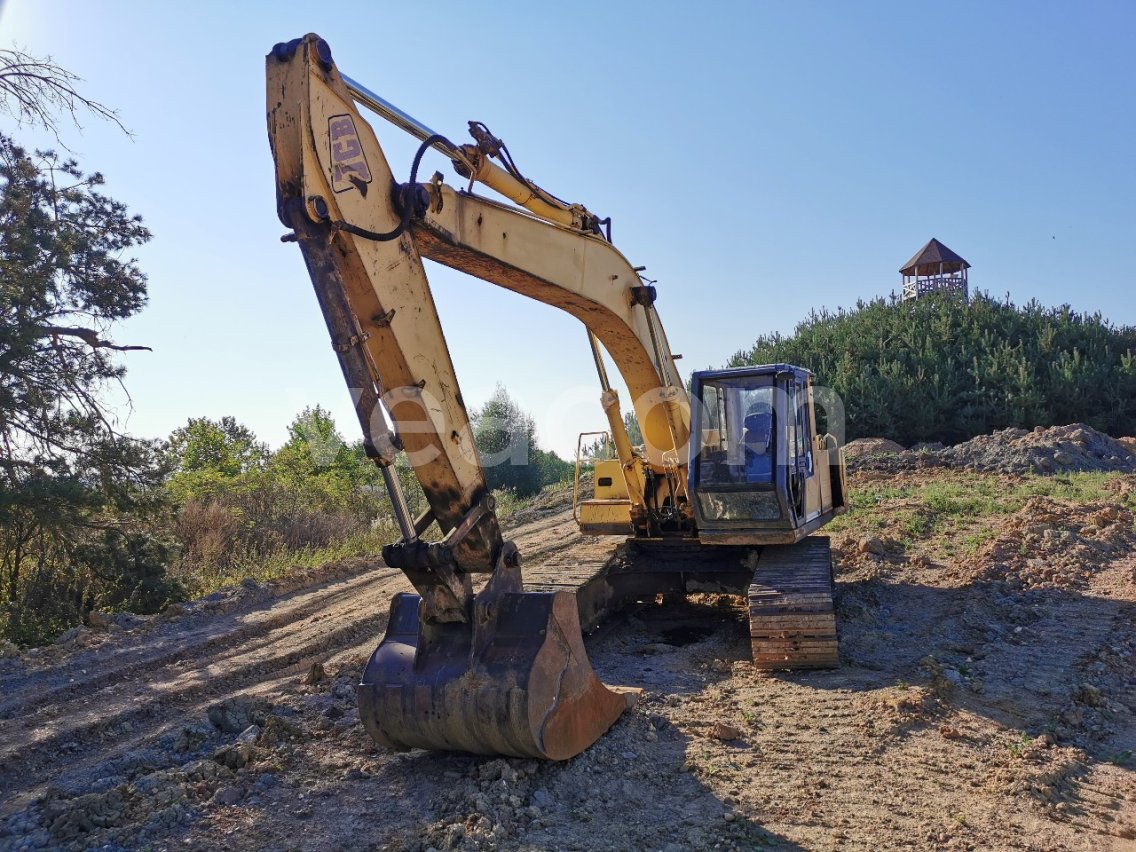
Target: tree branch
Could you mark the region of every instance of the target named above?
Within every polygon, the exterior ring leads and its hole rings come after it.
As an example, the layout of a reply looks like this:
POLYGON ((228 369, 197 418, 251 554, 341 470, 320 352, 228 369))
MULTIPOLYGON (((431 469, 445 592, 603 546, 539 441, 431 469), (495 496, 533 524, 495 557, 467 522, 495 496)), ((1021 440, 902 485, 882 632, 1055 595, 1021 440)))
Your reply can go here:
POLYGON ((59 128, 55 113, 62 112, 81 130, 77 113, 86 111, 115 124, 128 136, 133 136, 122 123, 117 112, 99 102, 80 94, 75 86, 82 79, 54 63, 50 57, 40 60, 16 48, 0 50, 0 108, 12 115, 19 121, 39 125, 53 134, 60 143, 59 128))
POLYGON ((152 347, 141 345, 120 345, 101 339, 94 330, 81 327, 43 326, 38 329, 43 336, 51 336, 55 338, 66 336, 79 338, 93 348, 105 348, 120 351, 133 351, 137 350, 152 351, 152 347))

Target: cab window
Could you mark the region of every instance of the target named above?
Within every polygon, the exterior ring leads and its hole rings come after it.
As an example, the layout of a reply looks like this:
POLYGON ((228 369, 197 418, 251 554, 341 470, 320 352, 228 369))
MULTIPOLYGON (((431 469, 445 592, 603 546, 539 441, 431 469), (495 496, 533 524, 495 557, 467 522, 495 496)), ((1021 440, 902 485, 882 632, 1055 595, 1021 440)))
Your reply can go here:
POLYGON ((701 389, 701 451, 698 461, 698 480, 700 484, 773 484, 776 453, 777 421, 774 403, 774 386, 769 375, 718 380, 704 384, 701 389))

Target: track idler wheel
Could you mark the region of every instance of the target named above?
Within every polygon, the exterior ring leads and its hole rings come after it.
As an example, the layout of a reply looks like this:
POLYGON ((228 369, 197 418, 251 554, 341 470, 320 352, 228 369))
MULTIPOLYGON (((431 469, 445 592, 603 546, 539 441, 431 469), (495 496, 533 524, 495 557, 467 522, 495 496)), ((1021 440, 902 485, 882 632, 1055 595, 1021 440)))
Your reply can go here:
POLYGON ((637 698, 640 691, 605 687, 592 670, 584 648, 576 601, 571 591, 544 593, 507 593, 500 596, 491 624, 476 626, 470 623, 427 623, 419 617, 420 596, 402 593, 393 598, 387 633, 368 663, 358 693, 361 718, 371 736, 378 744, 395 749, 420 748, 559 760, 570 758, 594 743, 637 698))

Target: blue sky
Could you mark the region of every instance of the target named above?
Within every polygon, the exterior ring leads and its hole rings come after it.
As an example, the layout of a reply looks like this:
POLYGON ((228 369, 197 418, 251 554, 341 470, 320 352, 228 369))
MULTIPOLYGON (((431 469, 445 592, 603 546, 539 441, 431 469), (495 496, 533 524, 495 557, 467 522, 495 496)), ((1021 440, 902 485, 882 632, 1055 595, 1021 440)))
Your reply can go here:
MULTIPOLYGON (((523 171, 556 194, 612 217, 615 244, 659 282, 659 310, 683 371, 721 364, 764 332, 789 331, 813 307, 846 305, 898 288, 898 267, 931 236, 937 237, 972 262, 972 287, 1102 313, 1119 323, 1136 323, 1131 257, 1136 241, 1136 4, 1129 2, 1045 3, 494 3, 169 3, 8 0, 0 9, 0 43, 47 55, 84 78, 83 92, 118 109, 134 140, 93 119, 63 138, 87 169, 105 172, 108 192, 145 217, 155 239, 137 254, 150 279, 150 306, 115 336, 156 350, 126 355, 133 408, 119 407, 127 430, 162 438, 190 416, 232 414, 274 445, 284 441, 287 423, 307 403, 330 407, 347 437, 356 437, 351 409, 297 248, 280 243, 264 114, 264 54, 276 43, 314 30, 329 41, 341 69, 439 131, 461 139, 467 119, 479 119, 506 141, 523 171)), ((499 381, 536 419, 543 444, 567 455, 578 431, 602 427, 596 379, 581 325, 566 315, 437 266, 430 278, 467 401, 481 402, 499 381)), ((408 167, 415 144, 375 119, 389 159, 408 167)), ((4 121, 0 127, 28 145, 47 142, 4 121)), ((427 159, 423 171, 448 170, 441 158, 427 159)))

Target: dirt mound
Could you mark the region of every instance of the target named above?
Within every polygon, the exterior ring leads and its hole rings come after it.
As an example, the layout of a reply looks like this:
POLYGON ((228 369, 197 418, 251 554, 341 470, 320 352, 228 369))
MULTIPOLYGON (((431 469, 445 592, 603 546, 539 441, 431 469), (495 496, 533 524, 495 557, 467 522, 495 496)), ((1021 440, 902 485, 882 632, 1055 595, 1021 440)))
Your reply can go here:
POLYGON ((850 459, 868 455, 889 454, 901 453, 905 451, 904 447, 896 442, 886 438, 873 437, 856 439, 847 443, 844 448, 845 457, 850 459))
POLYGON ((976 437, 954 446, 940 449, 921 447, 890 455, 857 456, 850 460, 850 469, 885 472, 940 467, 987 472, 1014 473, 1042 473, 1101 471, 1136 472, 1136 450, 1083 423, 1076 423, 1067 426, 1037 427, 1031 431, 1011 428, 976 437))
POLYGON ((970 562, 987 579, 1003 580, 1014 588, 1041 588, 1084 589, 1095 572, 1136 547, 1132 512, 1114 504, 1100 502, 1080 504, 1043 497, 1030 499, 1018 512, 1008 518, 996 537, 984 545, 970 562))
POLYGON ((979 436, 964 443, 941 451, 941 455, 955 466, 972 468, 981 471, 1033 472, 1068 471, 1136 471, 1136 457, 1124 444, 1082 423, 1030 430, 1008 429, 985 436, 979 436))

